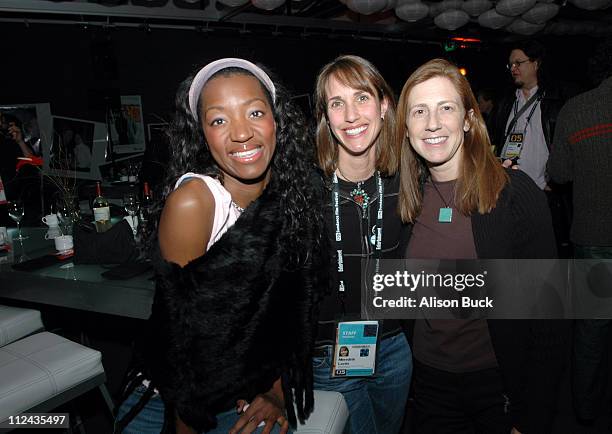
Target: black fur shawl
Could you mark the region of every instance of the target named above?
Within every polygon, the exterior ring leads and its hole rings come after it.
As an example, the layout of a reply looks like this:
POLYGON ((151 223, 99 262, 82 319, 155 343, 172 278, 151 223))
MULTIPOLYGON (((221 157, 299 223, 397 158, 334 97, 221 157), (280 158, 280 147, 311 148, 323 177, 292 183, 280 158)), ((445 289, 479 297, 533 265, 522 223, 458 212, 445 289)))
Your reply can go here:
MULTIPOLYGON (((278 193, 266 189, 260 198, 251 204, 230 230, 203 256, 194 260, 183 268, 166 262, 159 268, 154 303, 145 338, 141 343, 140 354, 144 356, 145 374, 159 391, 168 409, 176 411, 183 421, 200 432, 216 426, 215 414, 235 407, 237 399, 252 400, 256 394, 268 391, 275 380, 281 377, 289 422, 295 424, 294 401, 297 405, 299 418, 303 419, 310 411, 313 403, 311 354, 316 326, 316 306, 322 287, 327 285, 325 258, 320 255, 328 249, 319 245, 316 252, 310 251, 299 267, 289 270, 286 249, 281 249, 281 226, 284 222, 278 193)), ((321 237, 318 230, 309 230, 310 246, 316 246, 321 237)))

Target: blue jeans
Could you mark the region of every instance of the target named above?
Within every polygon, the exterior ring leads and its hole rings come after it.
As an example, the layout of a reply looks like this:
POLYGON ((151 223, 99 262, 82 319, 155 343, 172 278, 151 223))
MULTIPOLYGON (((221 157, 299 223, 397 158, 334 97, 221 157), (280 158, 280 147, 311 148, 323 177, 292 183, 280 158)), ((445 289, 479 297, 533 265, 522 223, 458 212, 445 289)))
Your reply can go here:
MULTIPOLYGON (((577 416, 582 419, 593 420, 597 418, 601 412, 601 407, 605 400, 607 379, 608 359, 608 351, 607 347, 612 323, 611 319, 578 319, 575 323, 573 366, 573 398, 577 416)), ((612 246, 591 246, 575 245, 575 258, 582 259, 612 259, 612 246)), ((607 288, 596 288, 604 293, 607 288)))
MULTIPOLYGON (((123 432, 125 434, 159 434, 163 426, 164 418, 164 405, 160 395, 154 395, 140 412, 132 419, 123 432)), ((227 434, 228 432, 238 420, 239 416, 234 408, 216 415, 218 424, 216 428, 211 431, 206 431, 206 434, 227 434)), ((118 412, 117 420, 119 420, 139 401, 146 389, 144 385, 137 387, 131 395, 121 405, 118 412)), ((277 423, 271 433, 279 434, 279 425, 277 423)), ((254 433, 260 433, 264 427, 260 427, 254 433)))
POLYGON ((402 424, 412 373, 412 354, 404 333, 400 333, 394 336, 382 340, 379 345, 376 366, 376 373, 373 377, 353 378, 330 378, 331 371, 333 347, 329 345, 326 357, 313 357, 314 379, 314 388, 320 390, 336 391, 342 393, 347 403, 349 410, 349 420, 346 432, 353 434, 398 434, 402 424))

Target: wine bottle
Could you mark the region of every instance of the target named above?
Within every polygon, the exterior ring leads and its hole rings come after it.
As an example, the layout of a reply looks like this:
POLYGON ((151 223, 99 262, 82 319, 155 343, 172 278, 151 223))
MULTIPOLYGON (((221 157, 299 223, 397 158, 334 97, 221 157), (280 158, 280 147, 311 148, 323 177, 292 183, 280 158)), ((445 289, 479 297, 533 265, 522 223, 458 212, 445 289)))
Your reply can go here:
POLYGON ((148 221, 151 210, 153 203, 153 199, 151 190, 149 186, 148 182, 145 181, 143 185, 143 193, 141 202, 140 213, 140 218, 142 223, 144 224, 148 221))
POLYGON ((7 227, 9 222, 8 211, 8 203, 6 197, 5 192, 2 181, 2 179, 0 176, 0 227, 7 227))
POLYGON ((92 204, 92 207, 94 215, 94 219, 97 232, 104 232, 111 228, 110 213, 110 208, 108 200, 102 196, 101 183, 98 181, 96 184, 96 196, 92 204))
POLYGON ((8 208, 8 204, 5 193, 1 176, 0 179, 0 251, 8 251, 6 246, 8 245, 10 240, 8 235, 7 228, 9 220, 8 208))

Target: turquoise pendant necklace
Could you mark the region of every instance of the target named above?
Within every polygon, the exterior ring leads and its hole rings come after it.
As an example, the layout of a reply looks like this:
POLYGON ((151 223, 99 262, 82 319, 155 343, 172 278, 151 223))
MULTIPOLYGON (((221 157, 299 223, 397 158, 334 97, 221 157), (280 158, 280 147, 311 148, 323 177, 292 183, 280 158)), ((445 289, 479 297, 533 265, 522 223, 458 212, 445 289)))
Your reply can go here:
POLYGON ((453 209, 449 205, 442 195, 433 179, 430 176, 430 180, 433 186, 443 203, 445 207, 440 207, 439 211, 438 222, 443 223, 452 223, 453 209))

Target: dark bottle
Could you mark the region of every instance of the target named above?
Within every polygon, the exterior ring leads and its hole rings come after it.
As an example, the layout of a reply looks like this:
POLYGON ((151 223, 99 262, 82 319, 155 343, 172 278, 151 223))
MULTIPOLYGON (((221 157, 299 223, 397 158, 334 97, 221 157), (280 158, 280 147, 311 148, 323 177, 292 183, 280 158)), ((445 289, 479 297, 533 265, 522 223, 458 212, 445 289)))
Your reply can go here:
POLYGON ((2 183, 2 179, 0 177, 0 227, 7 227, 9 223, 8 206, 4 188, 2 183))
POLYGON ((140 219, 143 225, 146 225, 150 215, 153 203, 153 197, 152 192, 149 186, 148 182, 145 181, 143 185, 143 194, 141 202, 140 213, 140 219))

